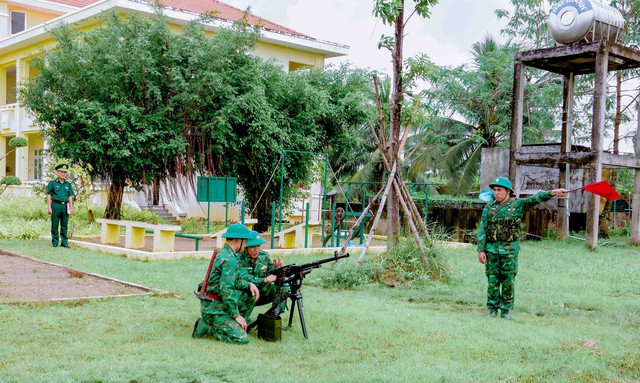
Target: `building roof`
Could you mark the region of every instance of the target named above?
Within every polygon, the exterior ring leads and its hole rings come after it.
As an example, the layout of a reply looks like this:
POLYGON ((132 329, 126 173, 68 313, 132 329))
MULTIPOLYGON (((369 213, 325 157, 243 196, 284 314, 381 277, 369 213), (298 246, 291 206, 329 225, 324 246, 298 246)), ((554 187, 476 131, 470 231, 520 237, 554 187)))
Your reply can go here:
MULTIPOLYGON (((235 7, 228 5, 217 0, 161 0, 165 7, 201 14, 208 12, 213 13, 213 16, 224 20, 235 21, 239 20, 244 17, 245 11, 235 7)), ((308 38, 310 37, 301 33, 268 20, 266 20, 252 14, 248 14, 247 21, 250 25, 257 25, 267 30, 278 32, 300 37, 308 38)), ((99 2, 100 0, 47 0, 51 2, 81 8, 99 2)), ((142 0, 153 4, 155 0, 142 0)))

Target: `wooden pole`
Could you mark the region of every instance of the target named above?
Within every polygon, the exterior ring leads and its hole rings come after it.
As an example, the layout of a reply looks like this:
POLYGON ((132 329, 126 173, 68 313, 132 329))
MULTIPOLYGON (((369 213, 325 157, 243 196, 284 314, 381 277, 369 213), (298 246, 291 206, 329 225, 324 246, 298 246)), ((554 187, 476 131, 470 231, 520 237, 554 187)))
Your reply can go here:
POLYGON ((369 247, 382 212, 386 204, 387 197, 392 185, 395 178, 397 163, 394 163, 389 179, 388 179, 382 199, 373 223, 368 237, 364 247, 359 258, 358 259, 357 263, 361 263, 364 261, 364 257, 368 248, 369 247))
MULTIPOLYGON (((631 244, 640 244, 640 169, 636 169, 635 172, 634 189, 634 193, 632 201, 631 228, 631 244)), ((637 128, 634 146, 635 157, 640 159, 640 118, 637 118, 637 128)), ((640 117, 640 102, 636 102, 637 115, 640 117)))
POLYGON ((340 251, 340 255, 343 255, 345 253, 348 246, 349 241, 353 238, 353 233, 355 232, 355 228, 359 226, 364 218, 365 216, 371 208, 374 202, 382 192, 384 190, 381 188, 368 205, 362 213, 361 215, 356 221, 349 231, 349 234, 343 246, 340 251))
MULTIPOLYGON (((429 263, 428 258, 424 250, 422 240, 415 226, 412 218, 412 214, 409 209, 404 198, 400 197, 399 201, 404 210, 411 229, 422 257, 423 261, 425 265, 431 274, 431 268, 429 263)), ((401 195, 400 186, 399 188, 397 179, 394 179, 393 184, 398 195, 401 195)))

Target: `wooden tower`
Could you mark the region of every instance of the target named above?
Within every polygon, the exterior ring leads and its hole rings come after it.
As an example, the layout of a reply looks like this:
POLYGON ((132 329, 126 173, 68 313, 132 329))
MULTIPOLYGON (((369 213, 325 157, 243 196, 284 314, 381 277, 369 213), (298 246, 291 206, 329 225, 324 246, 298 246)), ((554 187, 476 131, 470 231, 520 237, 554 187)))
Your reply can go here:
MULTIPOLYGON (((527 165, 560 167, 559 187, 569 189, 583 185, 569 185, 570 167, 583 168, 587 170, 589 183, 599 181, 604 168, 631 168, 636 170, 636 177, 632 217, 632 242, 640 243, 640 189, 640 161, 637 150, 635 158, 608 153, 603 150, 603 144, 605 121, 605 108, 607 79, 610 72, 640 67, 640 51, 615 43, 604 40, 519 52, 515 55, 512 121, 509 175, 514 182, 516 195, 520 193, 518 183, 522 176, 520 166, 527 165), (524 91, 527 66, 536 68, 563 75, 564 81, 561 145, 560 153, 522 153, 524 91), (593 100, 593 111, 591 141, 591 150, 587 152, 572 152, 571 136, 573 116, 574 76, 595 73, 593 100)), ((600 202, 600 197, 586 192, 588 201, 586 243, 589 248, 597 247, 600 202)), ((558 204, 558 221, 557 234, 558 238, 564 239, 568 236, 569 223, 568 200, 559 199, 558 204)))

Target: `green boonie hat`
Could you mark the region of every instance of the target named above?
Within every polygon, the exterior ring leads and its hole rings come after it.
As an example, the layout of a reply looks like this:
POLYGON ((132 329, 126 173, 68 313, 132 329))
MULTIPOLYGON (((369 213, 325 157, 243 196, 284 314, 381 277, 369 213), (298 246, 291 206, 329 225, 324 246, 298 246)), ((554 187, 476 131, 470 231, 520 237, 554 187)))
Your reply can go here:
POLYGON ((69 167, 69 165, 65 163, 58 164, 55 168, 56 171, 60 170, 63 171, 68 171, 69 167))
POLYGON ((245 225, 238 223, 229 226, 226 231, 222 236, 223 238, 238 239, 250 239, 256 237, 251 234, 251 232, 245 225))
POLYGON ((508 189, 512 192, 514 192, 511 181, 507 178, 503 177, 497 177, 493 182, 489 184, 489 187, 492 188, 495 186, 499 186, 508 189))
POLYGON ((248 240, 245 246, 245 247, 249 247, 258 246, 266 242, 260 235, 257 231, 250 231, 253 236, 252 238, 248 240))

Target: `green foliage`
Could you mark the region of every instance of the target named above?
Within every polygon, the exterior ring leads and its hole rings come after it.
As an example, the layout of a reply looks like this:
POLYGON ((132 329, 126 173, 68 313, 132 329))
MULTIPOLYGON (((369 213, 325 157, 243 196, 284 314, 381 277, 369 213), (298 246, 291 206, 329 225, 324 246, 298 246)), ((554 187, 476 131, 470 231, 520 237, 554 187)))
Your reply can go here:
POLYGON ((124 207, 122 215, 122 219, 125 220, 144 222, 151 223, 155 224, 168 223, 168 222, 160 217, 156 214, 150 211, 143 210, 139 210, 132 208, 124 207))
POLYGON ((430 196, 428 200, 429 205, 442 206, 460 205, 465 206, 469 206, 476 203, 485 203, 478 199, 474 198, 462 197, 447 195, 438 195, 436 196, 430 196))
POLYGON ((13 137, 9 142, 9 146, 18 148, 19 147, 24 147, 28 145, 28 140, 23 137, 13 137))
MULTIPOLYGON (((448 180, 448 193, 463 195, 478 183, 481 160, 481 149, 485 147, 500 147, 508 144, 511 126, 511 112, 513 77, 513 57, 519 46, 510 43, 500 44, 491 36, 486 36, 483 40, 474 44, 471 51, 473 64, 454 67, 441 67, 423 64, 421 70, 422 76, 429 84, 429 88, 422 91, 422 106, 427 117, 418 127, 418 133, 411 137, 406 148, 414 154, 406 160, 409 167, 407 172, 410 179, 415 179, 426 173, 444 176, 448 180)), ((530 143, 543 143, 551 138, 555 123, 550 109, 559 105, 553 97, 561 94, 562 86, 554 82, 526 84, 528 114, 524 118, 525 142, 530 143)))
MULTIPOLYGON (((182 228, 181 232, 185 234, 200 234, 207 233, 207 226, 206 219, 202 218, 193 218, 188 218, 188 219, 181 223, 182 228)), ((214 233, 221 230, 225 228, 224 222, 210 222, 209 232, 214 233)))
MULTIPOLYGON (((34 59, 33 67, 40 72, 21 92, 23 103, 46 128, 44 132, 56 156, 91 165, 90 177, 106 179, 112 184, 106 213, 111 217, 119 218, 119 202, 124 186, 138 187, 148 184, 155 178, 182 182, 182 177, 191 178, 197 174, 237 176, 251 205, 256 204, 284 149, 320 152, 329 147, 338 162, 356 147, 351 130, 365 119, 370 106, 361 94, 368 92, 363 72, 341 68, 334 71, 308 70, 287 74, 275 63, 267 62, 251 54, 258 35, 257 30, 240 24, 231 29, 221 29, 211 38, 197 20, 185 26, 181 33, 172 33, 165 16, 159 13, 155 19, 132 14, 124 18, 111 14, 101 18, 102 26, 82 33, 65 26, 54 29, 52 33, 58 45, 34 59)), ((294 156, 286 165, 285 202, 289 199, 297 185, 308 180, 313 157, 294 156)), ((277 185, 271 183, 258 210, 261 222, 268 222, 269 205, 279 193, 277 185)))
POLYGON ((0 185, 4 185, 8 186, 13 185, 20 185, 22 184, 21 180, 18 177, 14 176, 4 176, 0 181, 0 185))
MULTIPOLYGON (((47 213, 47 207, 44 197, 22 197, 11 195, 2 195, 0 199, 0 238, 15 239, 33 239, 50 234, 50 217, 47 213)), ((101 209, 94 209, 94 212, 90 213, 88 207, 84 205, 79 205, 74 208, 74 213, 70 218, 70 226, 73 235, 100 235, 101 225, 90 220, 90 216, 98 216, 105 212, 101 209)), ((141 212, 127 206, 123 210, 123 218, 152 223, 166 223, 160 217, 153 213, 147 211, 141 212)))
POLYGON ((379 280, 383 274, 382 262, 377 258, 372 260, 365 260, 362 264, 358 265, 352 262, 339 262, 330 269, 330 271, 322 273, 321 281, 321 285, 326 288, 345 289, 354 289, 360 286, 370 284, 379 280))
POLYGON ((430 242, 423 240, 424 247, 433 275, 430 275, 429 271, 423 262, 422 257, 414 238, 404 238, 385 255, 382 259, 383 267, 385 272, 381 282, 394 286, 397 284, 404 285, 422 285, 430 282, 434 280, 441 281, 447 281, 449 277, 450 271, 445 259, 444 259, 441 245, 433 241, 430 242))
MULTIPOLYGON (((405 11, 405 0, 376 0, 374 6, 373 15, 381 20, 386 25, 393 25, 400 13, 405 11)), ((430 9, 438 3, 438 0, 413 0, 415 12, 420 16, 426 18, 430 18, 430 9)))
POLYGON ((629 197, 633 196, 634 191, 635 173, 635 169, 617 169, 617 174, 615 188, 618 193, 624 197, 629 197))

